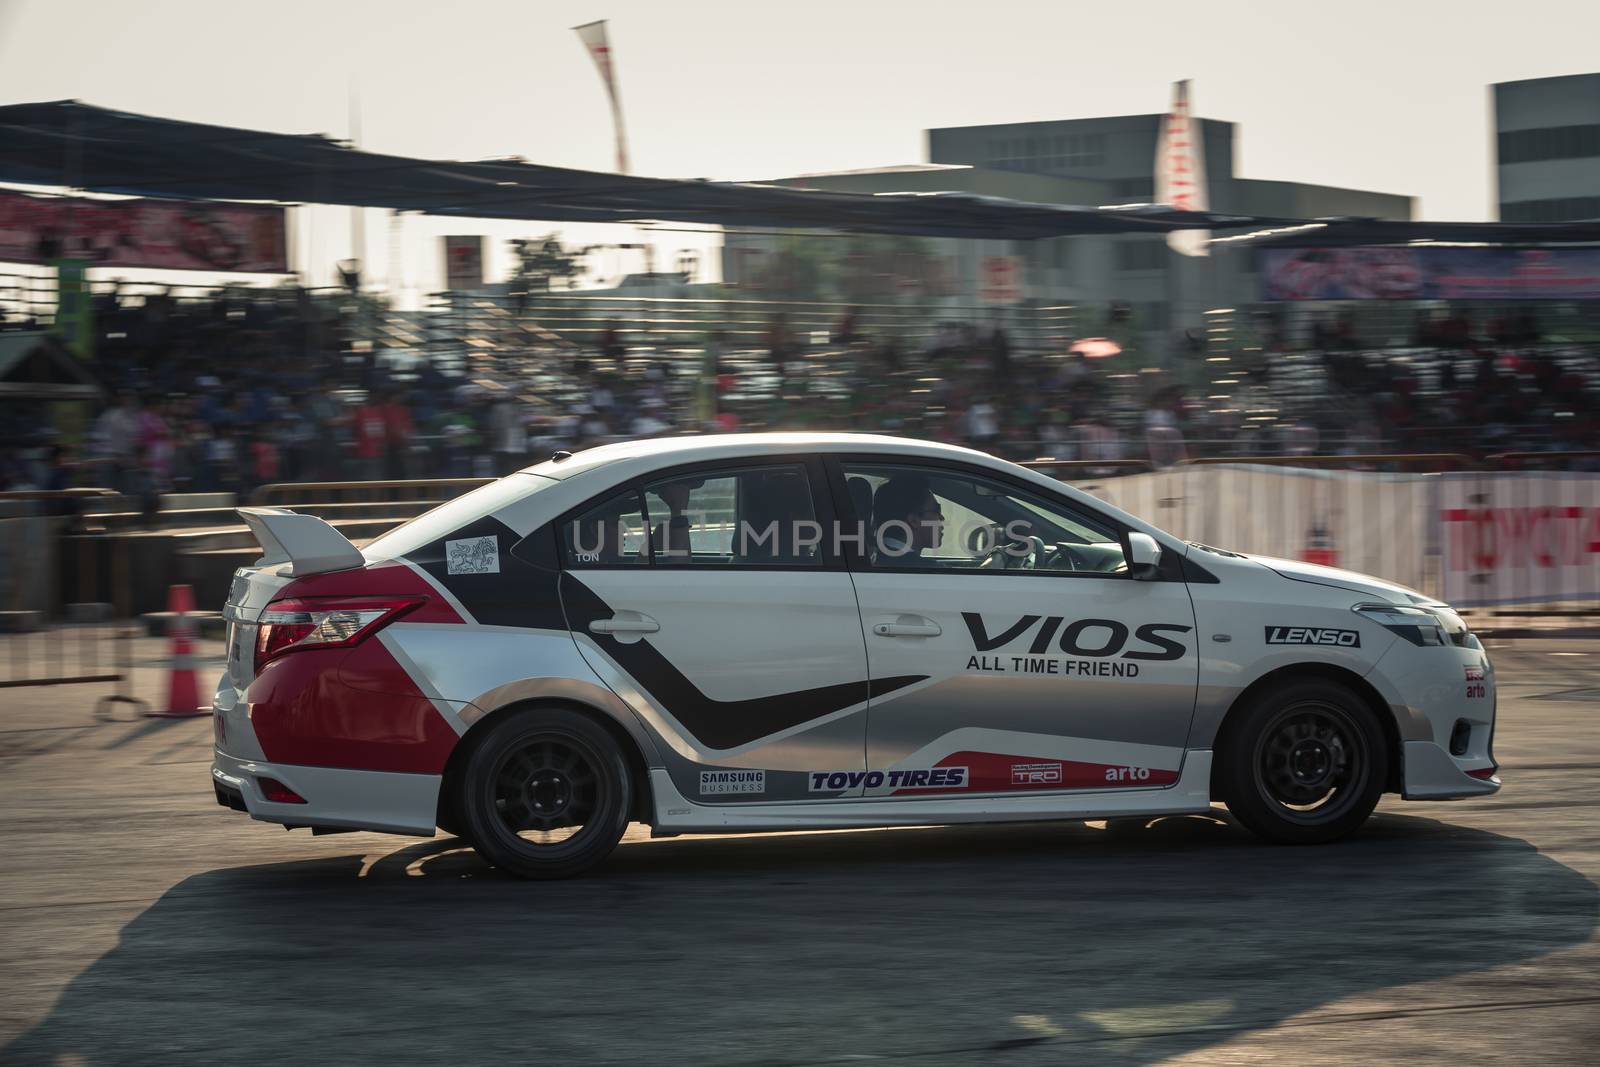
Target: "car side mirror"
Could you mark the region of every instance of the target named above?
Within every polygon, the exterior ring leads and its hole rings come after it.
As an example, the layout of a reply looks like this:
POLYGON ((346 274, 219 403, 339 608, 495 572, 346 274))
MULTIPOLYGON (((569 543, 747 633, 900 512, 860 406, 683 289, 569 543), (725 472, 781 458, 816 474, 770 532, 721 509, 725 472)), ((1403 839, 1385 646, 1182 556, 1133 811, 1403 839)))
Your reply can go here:
POLYGON ((1136 580, 1152 580, 1157 574, 1162 551, 1160 544, 1150 535, 1139 532, 1129 533, 1129 573, 1136 580))

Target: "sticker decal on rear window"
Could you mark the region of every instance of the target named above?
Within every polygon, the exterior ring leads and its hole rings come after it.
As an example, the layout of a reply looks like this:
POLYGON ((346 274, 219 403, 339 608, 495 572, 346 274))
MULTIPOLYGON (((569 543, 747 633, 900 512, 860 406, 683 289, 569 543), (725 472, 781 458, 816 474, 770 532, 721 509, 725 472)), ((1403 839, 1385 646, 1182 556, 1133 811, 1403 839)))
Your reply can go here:
POLYGON ((448 575, 469 574, 496 574, 500 572, 500 565, 497 538, 492 535, 482 537, 445 541, 447 569, 448 575))

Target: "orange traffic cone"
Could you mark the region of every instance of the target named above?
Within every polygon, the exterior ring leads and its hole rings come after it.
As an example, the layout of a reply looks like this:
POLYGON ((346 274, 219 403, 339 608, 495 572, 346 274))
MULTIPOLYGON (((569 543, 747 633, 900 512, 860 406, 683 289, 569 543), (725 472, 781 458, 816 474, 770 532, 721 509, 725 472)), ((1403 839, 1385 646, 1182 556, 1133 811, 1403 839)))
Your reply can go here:
POLYGON ((201 704, 194 665, 194 648, 195 624, 190 616, 194 609, 192 589, 188 584, 172 585, 169 590, 168 610, 173 616, 169 624, 171 639, 171 662, 165 710, 152 710, 146 714, 158 717, 186 717, 210 714, 210 708, 201 704))

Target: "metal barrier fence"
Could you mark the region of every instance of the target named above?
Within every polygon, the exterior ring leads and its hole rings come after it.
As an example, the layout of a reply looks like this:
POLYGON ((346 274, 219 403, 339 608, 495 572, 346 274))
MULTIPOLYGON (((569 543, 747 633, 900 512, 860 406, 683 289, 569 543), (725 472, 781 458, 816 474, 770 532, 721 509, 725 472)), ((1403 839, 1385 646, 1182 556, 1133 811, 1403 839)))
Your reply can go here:
POLYGON ((1199 457, 1188 459, 1175 466, 1254 465, 1294 468, 1348 470, 1369 470, 1377 468, 1413 470, 1432 472, 1473 470, 1480 466, 1480 462, 1465 454, 1452 453, 1398 454, 1377 454, 1260 456, 1254 455, 1199 457))
POLYGON ((0 659, 0 690, 63 685, 113 685, 113 691, 98 698, 94 709, 97 719, 112 719, 118 706, 128 706, 140 712, 148 711, 149 703, 132 695, 132 642, 138 632, 124 624, 83 622, 56 624, 34 632, 13 632, 0 637, 6 651, 0 659))
POLYGON ((848 339, 839 339, 840 324, 848 315, 858 335, 876 340, 893 339, 910 351, 927 347, 948 323, 1002 324, 1023 351, 1064 351, 1078 338, 1075 306, 1067 304, 977 305, 780 300, 734 296, 714 299, 607 294, 603 292, 565 291, 532 294, 520 301, 513 297, 455 293, 435 293, 427 320, 429 347, 461 342, 476 347, 563 345, 593 353, 604 336, 613 333, 624 349, 646 349, 653 354, 692 350, 697 356, 710 336, 719 335, 726 350, 768 350, 776 333, 803 351, 830 344, 848 347, 848 339))
POLYGON ((251 504, 255 506, 278 506, 346 503, 441 502, 495 480, 491 478, 435 478, 364 481, 272 483, 258 487, 251 495, 251 504))

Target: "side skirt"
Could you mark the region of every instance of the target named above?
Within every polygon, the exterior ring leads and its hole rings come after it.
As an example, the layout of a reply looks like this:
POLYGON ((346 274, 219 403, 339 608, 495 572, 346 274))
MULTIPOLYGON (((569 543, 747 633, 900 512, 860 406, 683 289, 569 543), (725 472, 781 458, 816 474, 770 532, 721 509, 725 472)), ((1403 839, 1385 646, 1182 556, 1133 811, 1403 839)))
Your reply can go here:
POLYGON ((991 794, 980 796, 913 799, 864 798, 716 806, 700 805, 684 797, 664 770, 654 767, 650 772, 656 810, 655 837, 677 834, 859 828, 993 822, 1091 819, 1144 814, 1184 814, 1204 812, 1210 808, 1211 750, 1191 750, 1186 753, 1179 782, 1169 787, 1048 794, 991 794))

